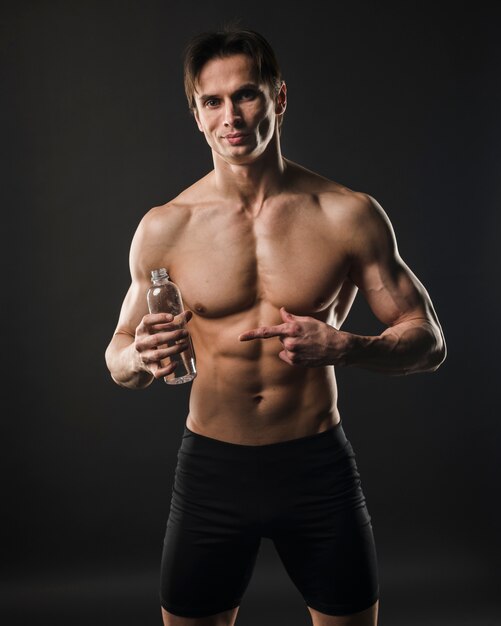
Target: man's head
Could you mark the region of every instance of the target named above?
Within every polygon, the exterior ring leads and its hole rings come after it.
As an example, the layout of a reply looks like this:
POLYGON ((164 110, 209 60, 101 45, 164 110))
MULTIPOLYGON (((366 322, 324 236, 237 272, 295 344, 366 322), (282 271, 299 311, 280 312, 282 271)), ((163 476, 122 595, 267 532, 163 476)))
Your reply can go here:
POLYGON ((274 52, 264 37, 255 31, 237 28, 226 28, 220 31, 198 34, 188 44, 185 51, 184 71, 186 95, 190 109, 194 116, 198 126, 212 150, 214 158, 233 164, 249 164, 274 146, 279 154, 279 132, 286 106, 286 88, 274 52))
MULTIPOLYGON (((197 109, 196 95, 197 91, 197 82, 203 68, 210 60, 244 54, 252 59, 258 81, 267 85, 272 96, 277 98, 283 83, 280 68, 274 52, 267 40, 260 34, 253 30, 230 27, 218 31, 201 33, 190 40, 185 50, 184 61, 184 87, 190 110, 195 113, 197 109)), ((283 116, 279 117, 279 129, 283 121, 283 116)))

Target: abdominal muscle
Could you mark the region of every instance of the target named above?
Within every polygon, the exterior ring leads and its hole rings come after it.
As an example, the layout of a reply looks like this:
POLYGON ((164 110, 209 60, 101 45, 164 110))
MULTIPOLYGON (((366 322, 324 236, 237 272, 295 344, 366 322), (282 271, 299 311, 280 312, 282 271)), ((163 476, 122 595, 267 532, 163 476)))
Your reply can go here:
POLYGON ((220 440, 243 445, 260 445, 304 437, 324 431, 340 421, 337 405, 337 388, 333 366, 311 367, 291 366, 280 359, 277 354, 284 348, 277 337, 240 343, 237 338, 238 333, 253 326, 242 326, 241 321, 233 324, 219 320, 206 320, 198 318, 190 322, 190 331, 195 348, 197 363, 197 375, 192 384, 188 414, 186 425, 193 432, 220 440))

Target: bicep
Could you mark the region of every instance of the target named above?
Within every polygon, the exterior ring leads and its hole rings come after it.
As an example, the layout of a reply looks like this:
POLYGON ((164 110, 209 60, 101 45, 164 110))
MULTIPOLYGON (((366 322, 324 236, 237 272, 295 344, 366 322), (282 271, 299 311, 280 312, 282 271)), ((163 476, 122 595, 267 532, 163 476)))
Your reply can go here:
POLYGON ((357 285, 367 301, 372 311, 381 322, 388 326, 393 325, 406 319, 417 318, 425 319, 429 316, 428 305, 429 299, 425 288, 408 266, 398 257, 391 260, 381 261, 365 266, 354 266, 352 275, 352 279, 357 285))
POLYGON ((148 313, 147 298, 147 292, 151 284, 151 270, 161 267, 169 267, 170 249, 172 245, 172 226, 164 213, 152 209, 141 221, 132 239, 129 255, 129 266, 131 278, 130 286, 123 301, 115 334, 128 334, 134 337, 136 329, 143 317, 148 313))
POLYGON ((367 197, 366 205, 362 207, 356 221, 349 277, 359 288, 376 317, 385 325, 390 326, 407 319, 420 318, 427 319, 430 315, 431 304, 426 290, 417 277, 400 257, 394 231, 389 218, 381 207, 374 199, 367 197))
POLYGON ((116 329, 114 334, 126 334, 134 337, 136 329, 142 319, 148 312, 147 301, 146 297, 147 293, 148 285, 138 281, 133 281, 128 290, 122 304, 116 329))

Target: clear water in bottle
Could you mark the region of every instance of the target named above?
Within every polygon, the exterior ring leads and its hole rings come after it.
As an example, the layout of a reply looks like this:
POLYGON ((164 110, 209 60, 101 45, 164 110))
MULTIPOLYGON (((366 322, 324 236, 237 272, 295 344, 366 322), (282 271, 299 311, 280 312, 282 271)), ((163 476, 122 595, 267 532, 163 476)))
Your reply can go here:
MULTIPOLYGON (((174 317, 174 322, 184 326, 185 324, 180 316, 184 309, 181 293, 179 287, 171 281, 165 268, 162 268, 151 271, 151 278, 152 283, 147 294, 147 302, 150 313, 171 313, 174 317)), ((171 361, 176 362, 176 369, 163 378, 167 384, 180 384, 192 381, 196 376, 196 362, 191 337, 188 335, 185 339, 188 343, 188 348, 181 353, 175 354, 161 362, 164 366, 171 361)))

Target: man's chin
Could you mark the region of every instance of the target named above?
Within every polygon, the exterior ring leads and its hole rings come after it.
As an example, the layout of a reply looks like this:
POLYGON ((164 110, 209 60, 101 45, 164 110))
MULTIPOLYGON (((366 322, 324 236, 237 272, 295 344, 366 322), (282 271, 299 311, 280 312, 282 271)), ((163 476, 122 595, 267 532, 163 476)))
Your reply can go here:
POLYGON ((249 164, 257 160, 265 150, 258 151, 255 146, 253 147, 243 146, 236 149, 217 154, 225 161, 230 164, 239 165, 249 164))

